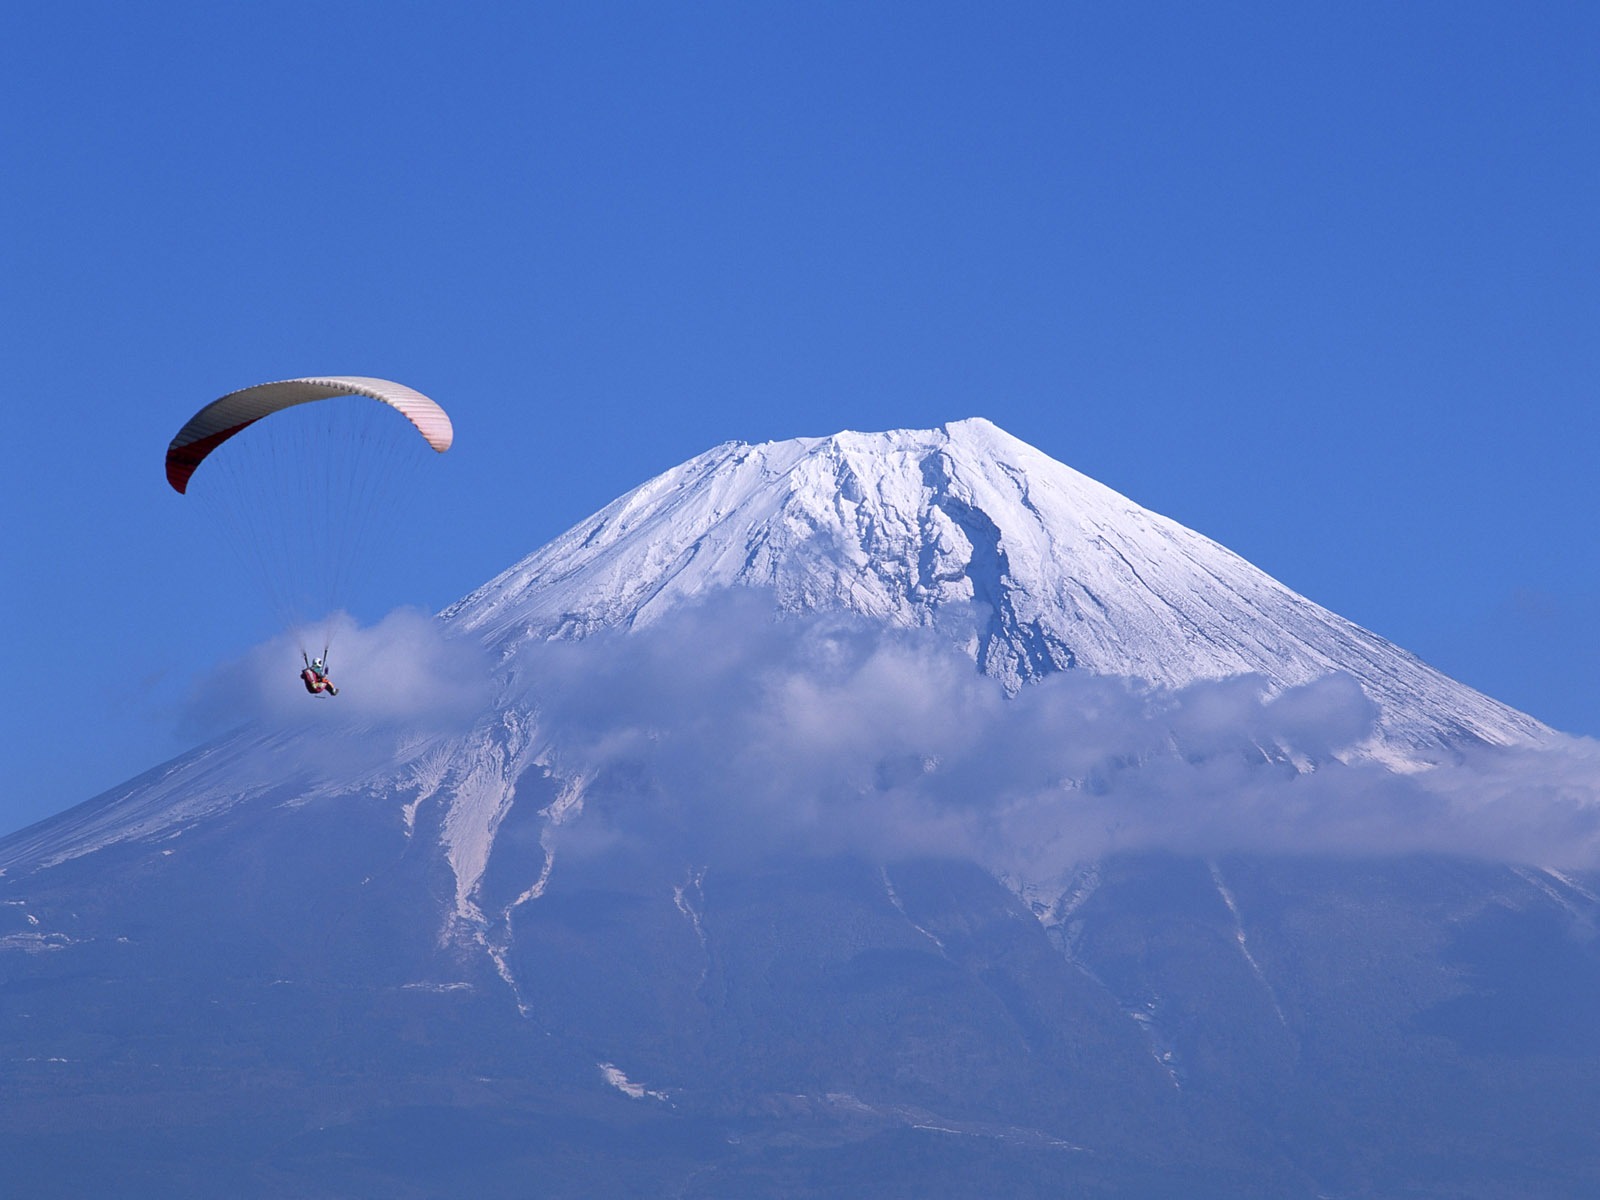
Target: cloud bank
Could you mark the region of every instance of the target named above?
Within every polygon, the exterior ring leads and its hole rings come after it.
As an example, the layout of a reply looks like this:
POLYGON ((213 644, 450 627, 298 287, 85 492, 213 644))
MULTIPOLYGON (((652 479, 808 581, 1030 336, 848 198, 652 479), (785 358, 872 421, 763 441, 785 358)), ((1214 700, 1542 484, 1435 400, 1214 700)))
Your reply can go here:
POLYGON ((1403 775, 1359 754, 1379 715, 1353 678, 1336 674, 1275 695, 1261 677, 1244 676, 1164 690, 1129 679, 1063 671, 1010 696, 959 650, 955 629, 893 631, 848 614, 776 618, 760 593, 730 593, 636 630, 534 645, 497 670, 478 645, 450 638, 444 625, 423 613, 400 609, 369 628, 340 617, 330 664, 340 697, 308 697, 298 683, 299 642, 292 634, 262 645, 204 678, 186 715, 189 732, 209 735, 246 723, 329 729, 341 736, 302 743, 319 770, 344 770, 358 757, 375 769, 392 748, 394 730, 465 731, 494 714, 496 688, 532 704, 556 773, 588 780, 583 817, 551 833, 577 854, 671 846, 697 861, 789 851, 971 858, 997 872, 1043 881, 1108 852, 1379 854, 1442 853, 1569 868, 1600 868, 1600 741, 1558 735, 1542 746, 1463 746, 1455 762, 1403 775))
POLYGON ((882 630, 854 617, 817 616, 776 620, 760 598, 734 596, 671 615, 649 629, 533 648, 521 660, 562 771, 593 779, 587 812, 561 835, 574 850, 682 842, 689 852, 747 854, 778 850, 971 857, 996 870, 1042 880, 1085 860, 1116 850, 1365 854, 1446 853, 1578 868, 1600 866, 1600 742, 1561 736, 1540 747, 1467 747, 1454 764, 1402 776, 1358 755, 1378 713, 1353 678, 1336 674, 1275 695, 1259 677, 1234 677, 1170 691, 1119 678, 1063 672, 1010 696, 951 646, 946 632, 882 630))

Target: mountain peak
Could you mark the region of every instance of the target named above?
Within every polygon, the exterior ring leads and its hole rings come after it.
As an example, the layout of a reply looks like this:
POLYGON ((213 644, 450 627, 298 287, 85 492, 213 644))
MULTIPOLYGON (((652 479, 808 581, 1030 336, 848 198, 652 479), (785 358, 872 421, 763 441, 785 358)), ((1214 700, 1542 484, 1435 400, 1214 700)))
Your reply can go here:
POLYGON ((1127 676, 1170 687, 1243 674, 1259 675, 1276 691, 1338 671, 1352 675, 1380 708, 1383 739, 1414 750, 1469 739, 1504 744, 1543 736, 1539 723, 1441 675, 1401 649, 1300 596, 1224 547, 1075 471, 979 416, 928 430, 854 432, 757 444, 726 442, 642 484, 445 611, 446 621, 508 655, 519 643, 644 626, 676 607, 730 587, 772 592, 780 612, 847 611, 903 628, 955 628, 980 667, 1013 689, 1061 669, 1127 676))

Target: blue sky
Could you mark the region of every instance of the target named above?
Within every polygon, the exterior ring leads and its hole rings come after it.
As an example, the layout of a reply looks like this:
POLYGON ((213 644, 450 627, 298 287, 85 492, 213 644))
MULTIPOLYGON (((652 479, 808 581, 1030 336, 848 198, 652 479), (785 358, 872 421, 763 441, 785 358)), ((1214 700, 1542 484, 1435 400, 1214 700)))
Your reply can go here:
POLYGON ((195 516, 161 479, 164 444, 200 403, 259 380, 314 373, 376 374, 410 382, 451 409, 459 440, 432 470, 431 508, 351 599, 366 621, 401 603, 440 608, 629 487, 714 443, 911 426, 982 414, 1065 462, 1228 545, 1301 592, 1562 729, 1600 735, 1600 510, 1594 499, 1600 385, 1600 9, 1590 4, 880 4, 254 5, 85 3, 0 10, 0 325, 13 456, 0 488, 0 609, 11 638, 3 721, 0 831, 70 806, 188 747, 181 716, 200 677, 273 634, 271 616, 199 539, 195 516))

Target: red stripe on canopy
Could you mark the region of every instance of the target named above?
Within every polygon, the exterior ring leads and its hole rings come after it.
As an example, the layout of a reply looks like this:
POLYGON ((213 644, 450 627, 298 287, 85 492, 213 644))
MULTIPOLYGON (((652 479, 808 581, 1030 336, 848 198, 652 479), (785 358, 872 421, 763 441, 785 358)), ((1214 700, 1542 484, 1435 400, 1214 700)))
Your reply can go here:
POLYGON ((188 481, 203 459, 218 446, 255 422, 254 419, 230 427, 180 446, 174 445, 169 448, 166 458, 166 476, 169 483, 179 493, 185 493, 188 481))

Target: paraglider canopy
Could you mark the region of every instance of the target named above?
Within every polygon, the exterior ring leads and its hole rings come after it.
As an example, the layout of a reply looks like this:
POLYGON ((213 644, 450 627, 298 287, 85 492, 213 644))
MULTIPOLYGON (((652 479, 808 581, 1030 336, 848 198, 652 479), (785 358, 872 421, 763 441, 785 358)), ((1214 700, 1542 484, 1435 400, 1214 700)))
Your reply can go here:
POLYGON ((337 376, 303 378, 261 384, 225 395, 204 407, 185 424, 169 445, 165 462, 167 480, 178 493, 185 493, 191 476, 213 450, 261 418, 291 406, 342 396, 365 396, 395 408, 413 424, 432 448, 441 453, 450 448, 454 434, 448 415, 433 400, 402 384, 378 378, 337 376))

